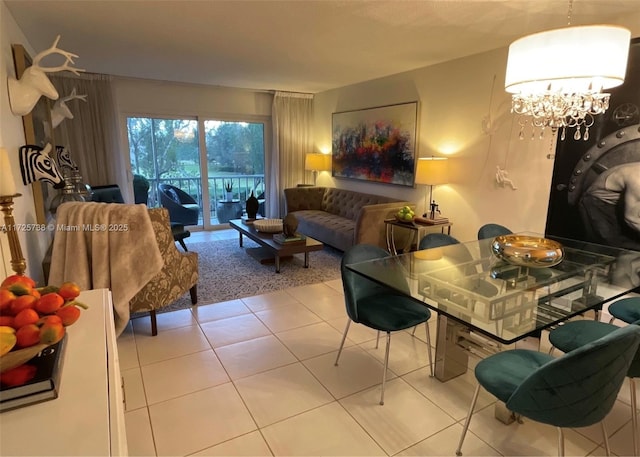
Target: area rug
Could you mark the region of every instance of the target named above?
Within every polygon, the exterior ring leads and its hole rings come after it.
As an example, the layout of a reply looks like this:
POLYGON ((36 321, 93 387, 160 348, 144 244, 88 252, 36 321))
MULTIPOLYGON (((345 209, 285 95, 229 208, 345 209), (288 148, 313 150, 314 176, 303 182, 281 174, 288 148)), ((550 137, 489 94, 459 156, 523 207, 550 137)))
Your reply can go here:
MULTIPOLYGON (((240 248, 237 238, 210 242, 188 243, 189 250, 198 253, 199 264, 198 305, 214 303, 256 295, 287 288, 323 282, 340 278, 340 263, 342 252, 325 245, 323 250, 309 253, 309 268, 304 268, 304 254, 297 254, 288 258, 281 259, 280 266, 281 273, 276 273, 274 264, 261 264, 247 253, 245 249, 259 247, 256 243, 244 237, 244 247, 240 248)), ((157 312, 163 312, 192 307, 188 292, 172 304, 157 312)))

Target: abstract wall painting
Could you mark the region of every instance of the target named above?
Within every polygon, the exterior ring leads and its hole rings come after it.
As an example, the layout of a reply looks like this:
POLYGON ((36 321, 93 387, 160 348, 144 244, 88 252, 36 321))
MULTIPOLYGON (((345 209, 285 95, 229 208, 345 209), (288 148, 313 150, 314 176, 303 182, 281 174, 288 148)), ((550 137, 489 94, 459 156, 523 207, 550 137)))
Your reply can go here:
POLYGON ((418 102, 412 102, 352 111, 339 112, 332 115, 332 176, 340 178, 345 178, 405 186, 414 186, 415 172, 418 102))

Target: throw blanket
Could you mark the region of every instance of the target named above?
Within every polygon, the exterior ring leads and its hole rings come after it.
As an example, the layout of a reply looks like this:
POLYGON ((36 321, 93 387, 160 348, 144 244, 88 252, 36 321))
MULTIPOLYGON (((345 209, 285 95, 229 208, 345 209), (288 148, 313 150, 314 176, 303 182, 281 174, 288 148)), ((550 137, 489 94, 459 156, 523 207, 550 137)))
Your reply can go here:
POLYGON ((146 205, 113 204, 89 202, 70 202, 62 204, 57 210, 56 221, 56 231, 53 245, 49 285, 59 285, 65 281, 73 281, 83 290, 103 288, 111 289, 114 309, 116 334, 120 335, 129 321, 129 302, 162 268, 164 263, 159 250, 146 205))

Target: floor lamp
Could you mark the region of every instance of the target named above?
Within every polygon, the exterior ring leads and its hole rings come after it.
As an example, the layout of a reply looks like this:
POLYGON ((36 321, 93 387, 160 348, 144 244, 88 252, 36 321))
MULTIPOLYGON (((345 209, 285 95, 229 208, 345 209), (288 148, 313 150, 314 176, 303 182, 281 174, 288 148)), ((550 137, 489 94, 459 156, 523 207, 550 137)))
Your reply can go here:
POLYGON ((331 171, 331 155, 327 154, 319 153, 307 153, 305 157, 305 171, 312 171, 313 175, 313 185, 316 186, 317 176, 319 171, 331 171))
POLYGON ((431 157, 429 158, 419 158, 416 169, 415 183, 429 186, 429 199, 427 204, 426 188, 425 191, 425 212, 422 217, 432 220, 439 218, 436 216, 438 206, 433 198, 433 186, 448 183, 448 165, 447 158, 431 157))

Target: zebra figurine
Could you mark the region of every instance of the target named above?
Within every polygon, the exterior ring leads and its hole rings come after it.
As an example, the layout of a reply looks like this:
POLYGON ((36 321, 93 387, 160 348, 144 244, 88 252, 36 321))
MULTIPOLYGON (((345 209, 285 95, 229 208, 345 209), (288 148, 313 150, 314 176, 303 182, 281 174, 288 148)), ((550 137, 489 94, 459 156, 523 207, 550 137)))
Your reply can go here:
POLYGON ((52 184, 55 189, 61 189, 64 185, 64 180, 57 167, 55 161, 48 155, 52 149, 51 144, 47 144, 44 148, 34 145, 25 145, 19 148, 20 158, 20 168, 24 186, 34 182, 37 180, 44 181, 52 184))
POLYGON ((72 160, 69 150, 64 146, 56 146, 56 157, 58 165, 64 174, 65 168, 72 172, 79 169, 78 165, 72 160))

